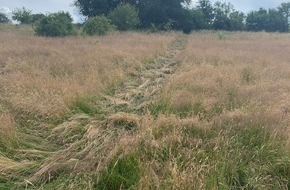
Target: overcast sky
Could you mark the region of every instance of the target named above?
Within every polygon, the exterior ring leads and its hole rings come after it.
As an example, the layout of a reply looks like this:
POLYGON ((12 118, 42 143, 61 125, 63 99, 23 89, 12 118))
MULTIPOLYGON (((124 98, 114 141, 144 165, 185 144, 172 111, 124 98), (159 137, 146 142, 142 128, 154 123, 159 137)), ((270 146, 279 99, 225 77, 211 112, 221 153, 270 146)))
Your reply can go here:
MULTIPOLYGON (((1 0, 0 3, 0 12, 3 12, 8 13, 15 9, 16 8, 20 7, 24 7, 33 11, 33 13, 45 13, 61 11, 69 11, 74 19, 75 21, 79 21, 80 19, 77 9, 72 6, 73 0, 1 0)), ((246 13, 251 10, 256 10, 260 8, 260 7, 267 8, 274 8, 281 4, 283 2, 287 2, 287 0, 219 0, 222 2, 231 2, 234 6, 236 10, 242 11, 246 13)), ((193 0, 194 3, 198 0, 193 0)), ((212 0, 213 3, 216 0, 212 0)))

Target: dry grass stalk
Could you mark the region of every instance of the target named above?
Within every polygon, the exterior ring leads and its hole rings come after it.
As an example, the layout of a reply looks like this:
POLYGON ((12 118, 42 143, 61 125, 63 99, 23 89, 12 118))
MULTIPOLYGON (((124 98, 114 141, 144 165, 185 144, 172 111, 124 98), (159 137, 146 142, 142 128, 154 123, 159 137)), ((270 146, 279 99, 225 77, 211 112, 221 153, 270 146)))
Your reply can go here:
POLYGON ((14 124, 13 118, 11 116, 8 112, 4 112, 6 113, 2 113, 2 114, 0 117, 0 143, 4 146, 8 147, 15 146, 16 144, 17 139, 16 134, 16 130, 14 124))

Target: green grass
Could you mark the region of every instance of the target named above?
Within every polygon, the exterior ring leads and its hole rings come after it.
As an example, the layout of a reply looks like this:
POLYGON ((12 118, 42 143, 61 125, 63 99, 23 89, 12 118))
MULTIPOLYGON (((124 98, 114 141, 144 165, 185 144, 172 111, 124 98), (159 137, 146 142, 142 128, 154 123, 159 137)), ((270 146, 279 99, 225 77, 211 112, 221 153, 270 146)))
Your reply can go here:
POLYGON ((130 189, 134 189, 134 186, 138 181, 140 177, 140 167, 138 161, 139 161, 138 156, 134 154, 130 154, 123 157, 118 157, 111 161, 110 165, 108 167, 107 171, 106 171, 101 175, 99 180, 95 187, 96 189, 105 190, 111 190, 130 189))
MULTIPOLYGON (((290 163, 290 153, 285 147, 285 140, 278 135, 273 135, 272 130, 262 125, 251 123, 241 124, 230 120, 224 122, 219 125, 214 125, 210 128, 202 125, 182 125, 166 123, 154 128, 152 132, 155 144, 150 144, 146 138, 142 141, 140 141, 139 152, 143 165, 151 163, 160 167, 155 172, 160 180, 161 186, 165 189, 171 188, 174 184, 171 183, 174 179, 172 171, 172 167, 167 165, 172 162, 177 168, 178 173, 183 174, 192 171, 192 173, 187 173, 192 179, 195 174, 195 168, 202 168, 199 175, 204 177, 200 184, 189 186, 188 188, 198 189, 202 187, 205 189, 263 189, 289 189, 290 163), (158 146, 153 145, 158 143, 158 146)), ((181 185, 176 187, 182 188, 181 185)))
MULTIPOLYGON (((190 104, 184 104, 176 106, 172 105, 169 100, 163 99, 158 101, 149 108, 151 114, 155 116, 155 117, 161 114, 169 115, 173 114, 180 117, 181 118, 185 118, 190 117, 197 116, 202 120, 210 120, 215 116, 221 114, 225 106, 221 104, 216 104, 209 108, 206 108, 203 103, 204 102, 198 101, 194 102, 196 103, 190 104)), ((236 101, 235 96, 237 96, 233 93, 229 93, 228 103, 227 107, 232 110, 236 105, 236 101)))
POLYGON ((71 106, 70 109, 77 113, 79 112, 87 114, 92 116, 103 113, 99 105, 99 98, 95 97, 78 97, 73 101, 71 106))

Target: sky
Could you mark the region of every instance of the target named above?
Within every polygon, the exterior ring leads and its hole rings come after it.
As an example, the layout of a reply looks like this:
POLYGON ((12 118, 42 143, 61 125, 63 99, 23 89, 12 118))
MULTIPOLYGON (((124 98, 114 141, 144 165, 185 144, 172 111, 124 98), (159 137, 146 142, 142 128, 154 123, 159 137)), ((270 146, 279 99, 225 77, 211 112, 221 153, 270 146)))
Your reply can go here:
MULTIPOLYGON (((33 11, 33 13, 50 13, 60 11, 69 11, 72 16, 75 22, 79 22, 83 20, 85 18, 83 18, 78 14, 78 10, 74 7, 72 6, 73 0, 1 0, 0 3, 0 12, 3 12, 7 14, 11 17, 11 12, 17 8, 25 7, 26 8, 33 11)), ((287 2, 287 0, 219 0, 222 2, 230 2, 234 5, 235 9, 243 12, 246 13, 252 10, 256 10, 262 7, 267 9, 268 8, 274 8, 278 6, 283 2, 287 2)), ((197 0, 192 0, 193 3, 197 2, 197 0)), ((213 3, 216 0, 212 0, 213 3)))

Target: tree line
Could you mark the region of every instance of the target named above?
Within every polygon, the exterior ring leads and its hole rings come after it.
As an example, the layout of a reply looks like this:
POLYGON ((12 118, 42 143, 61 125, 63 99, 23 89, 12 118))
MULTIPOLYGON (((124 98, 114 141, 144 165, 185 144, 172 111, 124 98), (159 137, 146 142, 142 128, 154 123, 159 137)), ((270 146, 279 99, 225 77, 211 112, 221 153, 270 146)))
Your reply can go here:
MULTIPOLYGON (((190 6, 191 0, 99 0, 74 0, 74 6, 78 8, 79 12, 87 18, 86 22, 83 25, 84 32, 90 35, 95 34, 101 35, 112 29, 117 29, 122 31, 134 29, 146 29, 159 31, 162 30, 181 30, 188 34, 193 30, 217 30, 240 31, 256 31, 279 32, 289 32, 290 2, 281 4, 275 8, 254 10, 246 14, 240 11, 236 10, 232 4, 218 1, 213 3, 209 0, 199 0, 194 7, 190 6)), ((22 24, 33 24, 36 28, 37 35, 49 35, 46 30, 53 32, 54 29, 60 29, 64 30, 62 36, 73 34, 73 27, 70 26, 72 19, 69 13, 60 12, 46 15, 42 14, 32 14, 32 11, 24 8, 19 8, 13 11, 13 20, 16 20, 22 24)), ((6 23, 10 21, 4 14, 0 14, 0 23, 6 23)), ((56 33, 51 36, 59 36, 60 34, 56 33)))
POLYGON ((262 8, 249 12, 247 15, 235 9, 231 3, 225 3, 218 1, 213 4, 208 0, 199 0, 194 8, 189 8, 192 1, 188 0, 110 0, 76 0, 74 4, 79 10, 82 15, 89 17, 93 17, 102 15, 105 16, 109 16, 110 14, 118 5, 126 3, 134 7, 138 12, 140 21, 136 27, 141 29, 148 28, 153 26, 160 30, 164 30, 168 28, 176 30, 182 30, 189 33, 192 30, 210 29, 217 30, 241 31, 243 30, 252 31, 287 32, 289 31, 289 24, 288 20, 290 12, 290 2, 286 3, 283 3, 276 8, 272 8, 268 10, 262 8))

